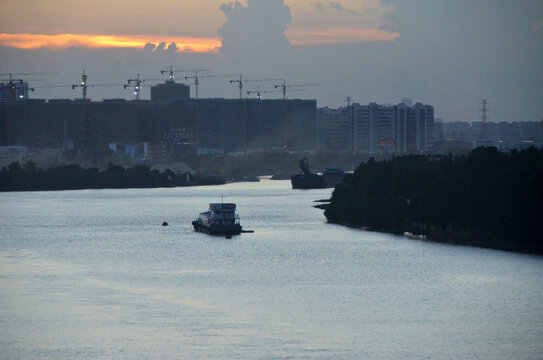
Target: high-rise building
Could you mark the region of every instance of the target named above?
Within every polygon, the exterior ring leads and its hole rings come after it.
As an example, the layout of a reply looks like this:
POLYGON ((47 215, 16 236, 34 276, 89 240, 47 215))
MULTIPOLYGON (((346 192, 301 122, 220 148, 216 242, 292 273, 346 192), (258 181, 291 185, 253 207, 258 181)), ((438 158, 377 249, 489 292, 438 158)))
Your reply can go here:
POLYGON ((0 83, 0 102, 6 103, 9 102, 13 102, 25 100, 29 99, 29 88, 28 83, 21 80, 14 80, 4 83, 0 83))
POLYGON ((190 98, 190 86, 180 83, 176 83, 172 80, 168 80, 163 83, 155 85, 151 87, 151 101, 155 103, 168 103, 177 101, 186 100, 190 98))
POLYGON ((393 151, 393 107, 381 105, 374 103, 368 105, 362 106, 358 104, 353 104, 353 151, 359 153, 373 153, 393 151))
POLYGON ((401 104, 402 104, 408 107, 411 107, 412 105, 412 98, 408 97, 404 97, 403 99, 402 97, 401 104))
POLYGON ((370 153, 371 143, 370 139, 371 137, 370 133, 374 126, 373 127, 371 123, 370 110, 370 105, 362 106, 358 104, 354 104, 352 107, 353 121, 353 153, 370 153))
POLYGON ((352 124, 351 107, 342 107, 338 109, 332 109, 325 107, 318 110, 319 137, 320 142, 325 151, 336 152, 352 152, 352 124))
POLYGON ((415 134, 411 139, 408 135, 408 152, 415 153, 426 152, 433 146, 433 134, 434 108, 429 105, 425 105, 421 103, 417 103, 410 109, 410 119, 407 130, 408 134, 415 134), (409 127, 415 127, 412 129, 409 127))
POLYGON ((435 120, 434 118, 433 131, 433 135, 434 143, 437 141, 442 141, 444 138, 444 128, 443 126, 444 122, 442 118, 436 118, 435 120))
POLYGON ((418 103, 411 107, 404 104, 392 105, 381 105, 374 103, 363 105, 355 103, 351 107, 334 110, 328 108, 320 109, 321 118, 329 120, 320 122, 320 128, 321 138, 328 140, 324 141, 325 151, 351 151, 355 153, 419 153, 428 151, 432 147, 434 138, 433 133, 434 111, 432 106, 418 103))

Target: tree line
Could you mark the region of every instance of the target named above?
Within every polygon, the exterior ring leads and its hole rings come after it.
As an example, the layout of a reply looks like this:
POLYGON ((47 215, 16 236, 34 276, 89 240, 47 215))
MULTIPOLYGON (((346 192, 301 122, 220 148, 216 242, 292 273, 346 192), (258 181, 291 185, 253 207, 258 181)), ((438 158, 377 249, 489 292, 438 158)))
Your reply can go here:
POLYGON ((438 156, 406 155, 378 162, 372 159, 362 164, 339 185, 334 190, 329 204, 324 211, 329 222, 400 234, 407 232, 414 234, 425 234, 430 240, 507 250, 543 254, 543 149, 530 148, 526 150, 507 153, 499 152, 495 147, 483 147, 461 156, 438 156))
POLYGON ((152 170, 147 166, 137 166, 128 168, 110 163, 106 169, 102 171, 96 168, 83 168, 76 164, 52 167, 46 169, 38 168, 34 162, 30 161, 21 166, 18 161, 0 169, 0 191, 22 191, 55 190, 95 189, 114 188, 147 188, 177 186, 197 185, 201 179, 194 176, 187 178, 186 174, 178 175, 168 169, 161 173, 157 170, 152 170))

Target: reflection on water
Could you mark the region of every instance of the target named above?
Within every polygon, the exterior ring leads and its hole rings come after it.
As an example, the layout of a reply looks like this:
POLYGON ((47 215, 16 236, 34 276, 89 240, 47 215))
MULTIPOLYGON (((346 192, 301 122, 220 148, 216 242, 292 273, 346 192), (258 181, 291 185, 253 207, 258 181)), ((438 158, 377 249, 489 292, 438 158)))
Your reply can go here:
POLYGON ((505 359, 537 359, 542 357, 543 313, 542 258, 474 248, 435 244, 326 224, 321 211, 313 208, 313 201, 329 197, 331 189, 303 191, 291 189, 288 181, 264 181, 207 187, 133 190, 96 190, 0 194, 0 326, 0 358, 146 358, 251 359, 301 358, 316 359, 360 358, 505 359), (219 202, 222 195, 225 201, 237 203, 243 226, 256 232, 228 239, 193 232, 190 223, 211 202, 219 202), (166 220, 171 226, 161 227, 166 220))

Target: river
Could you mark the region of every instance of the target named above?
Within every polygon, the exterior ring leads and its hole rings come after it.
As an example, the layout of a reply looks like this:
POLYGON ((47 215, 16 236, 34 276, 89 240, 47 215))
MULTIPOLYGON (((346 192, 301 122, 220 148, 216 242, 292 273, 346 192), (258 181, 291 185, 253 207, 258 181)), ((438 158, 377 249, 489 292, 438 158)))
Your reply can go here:
POLYGON ((468 247, 438 244, 327 224, 321 210, 313 208, 314 201, 330 197, 331 190, 291 190, 289 182, 264 180, 258 183, 238 183, 219 186, 179 188, 0 193, 0 358, 5 359, 175 359, 543 359, 543 257, 468 247), (212 202, 222 201, 236 203, 243 227, 255 231, 228 239, 193 232, 191 221, 212 202))

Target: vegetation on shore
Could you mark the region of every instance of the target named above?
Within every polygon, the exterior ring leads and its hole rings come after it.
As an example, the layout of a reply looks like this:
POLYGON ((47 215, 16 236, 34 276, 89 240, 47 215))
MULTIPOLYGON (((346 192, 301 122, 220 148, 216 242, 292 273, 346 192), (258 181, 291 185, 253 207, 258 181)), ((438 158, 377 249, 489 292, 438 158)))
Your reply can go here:
POLYGON ((543 149, 531 148, 527 150, 503 153, 494 148, 476 148, 469 155, 438 157, 408 155, 377 162, 372 159, 362 164, 340 184, 336 187, 324 213, 329 222, 400 234, 406 232, 426 235, 429 240, 513 251, 543 254, 543 149))
POLYGON ((123 166, 110 164, 103 172, 96 168, 83 168, 78 165, 66 165, 53 167, 46 169, 38 168, 34 162, 30 161, 21 166, 17 161, 4 168, 0 169, 0 191, 28 191, 51 190, 97 189, 112 188, 147 188, 177 186, 183 186, 205 184, 206 178, 191 177, 187 183, 187 175, 177 175, 172 171, 168 169, 161 173, 157 170, 152 170, 148 167, 143 165, 125 169, 123 166))

